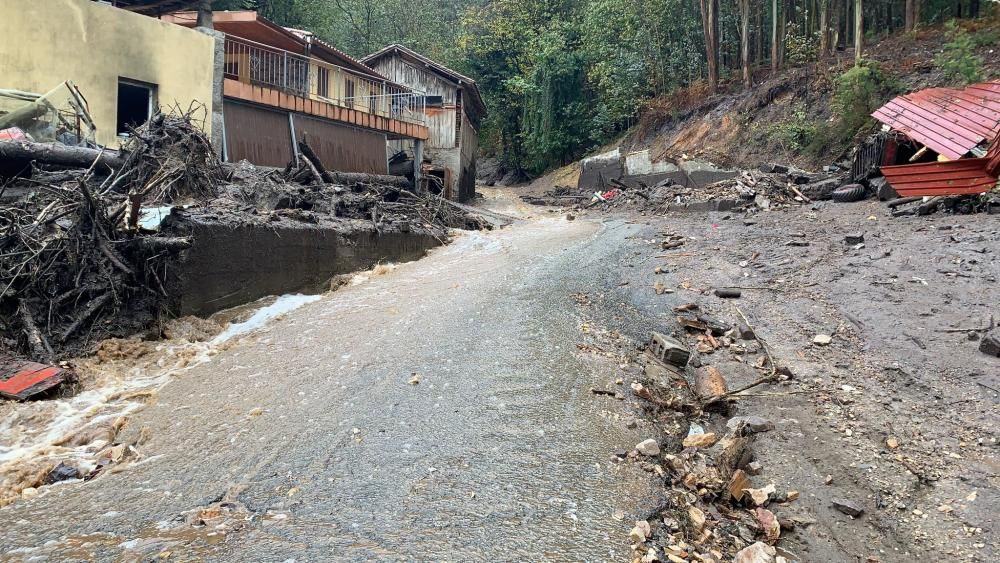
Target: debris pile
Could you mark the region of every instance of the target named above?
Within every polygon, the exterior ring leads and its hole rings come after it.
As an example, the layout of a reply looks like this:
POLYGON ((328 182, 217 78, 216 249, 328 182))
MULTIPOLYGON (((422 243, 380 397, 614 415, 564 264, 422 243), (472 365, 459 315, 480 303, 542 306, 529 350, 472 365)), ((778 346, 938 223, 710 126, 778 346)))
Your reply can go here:
POLYGON ((730 561, 763 550, 774 561, 783 556, 792 561, 794 557, 776 545, 784 532, 795 528, 796 522, 786 515, 786 507, 800 496, 796 490, 782 490, 773 483, 754 483, 763 468, 754 460, 753 445, 759 434, 775 430, 772 421, 756 416, 729 417, 724 427, 712 431, 707 423, 714 413, 726 414, 736 395, 761 384, 781 380, 788 372, 775 365, 766 344, 760 340, 745 318, 733 325, 705 313, 696 303, 686 303, 674 308, 681 334, 695 338, 697 355, 677 338, 654 332, 645 356, 644 380, 632 382, 632 390, 657 420, 674 420, 683 432, 683 439, 674 448, 650 439, 639 444, 626 456, 664 478, 667 501, 645 520, 637 521, 630 534, 634 561, 730 561), (706 363, 705 358, 722 347, 739 348, 742 354, 760 354, 755 366, 762 374, 754 383, 731 391, 720 369, 706 363))
POLYGON ((0 352, 11 357, 25 356, 46 363, 87 352, 101 339, 139 334, 155 325, 167 292, 167 270, 172 259, 195 242, 184 236, 169 236, 159 231, 160 219, 173 213, 194 212, 226 220, 331 222, 340 219, 362 219, 375 229, 418 230, 445 239, 449 228, 483 229, 489 225, 481 218, 437 196, 414 194, 405 178, 328 172, 306 143, 302 142, 300 159, 283 170, 259 168, 249 164, 222 165, 204 133, 195 125, 194 108, 185 113, 159 114, 132 131, 120 151, 19 140, 0 141, 0 164, 17 163, 18 172, 0 188, 0 352))

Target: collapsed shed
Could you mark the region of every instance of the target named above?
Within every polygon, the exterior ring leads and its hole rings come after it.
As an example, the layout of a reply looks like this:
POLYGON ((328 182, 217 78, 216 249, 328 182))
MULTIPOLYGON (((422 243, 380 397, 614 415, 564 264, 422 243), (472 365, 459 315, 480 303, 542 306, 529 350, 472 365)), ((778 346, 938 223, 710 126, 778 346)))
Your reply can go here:
POLYGON ((961 88, 931 88, 896 97, 872 114, 893 134, 873 158, 881 160, 881 173, 900 196, 971 195, 985 193, 997 185, 1000 168, 1000 79, 961 88))

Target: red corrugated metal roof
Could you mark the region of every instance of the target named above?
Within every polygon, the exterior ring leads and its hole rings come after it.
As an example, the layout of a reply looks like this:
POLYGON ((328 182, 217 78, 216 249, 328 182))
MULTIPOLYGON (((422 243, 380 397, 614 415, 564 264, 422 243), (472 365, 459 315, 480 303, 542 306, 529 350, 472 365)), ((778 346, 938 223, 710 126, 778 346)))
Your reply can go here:
POLYGON ((1000 168, 1000 135, 998 135, 985 158, 963 159, 944 162, 921 163, 895 166, 882 166, 881 170, 886 179, 901 197, 976 194, 988 191, 997 185, 1000 168))
POLYGON ((1000 79, 989 82, 973 85, 963 90, 944 88, 932 88, 897 97, 871 114, 877 119, 940 154, 952 159, 959 159, 982 142, 995 136, 1000 130, 1000 79))

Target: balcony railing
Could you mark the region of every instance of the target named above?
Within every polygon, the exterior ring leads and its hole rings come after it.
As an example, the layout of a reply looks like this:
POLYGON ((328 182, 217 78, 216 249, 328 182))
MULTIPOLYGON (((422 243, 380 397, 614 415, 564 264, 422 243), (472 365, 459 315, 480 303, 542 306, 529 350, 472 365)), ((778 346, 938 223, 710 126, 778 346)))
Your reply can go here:
POLYGON ((242 82, 277 89, 298 96, 323 101, 341 107, 421 125, 425 124, 425 96, 390 83, 377 80, 336 65, 241 38, 227 35, 225 39, 225 77, 242 82))

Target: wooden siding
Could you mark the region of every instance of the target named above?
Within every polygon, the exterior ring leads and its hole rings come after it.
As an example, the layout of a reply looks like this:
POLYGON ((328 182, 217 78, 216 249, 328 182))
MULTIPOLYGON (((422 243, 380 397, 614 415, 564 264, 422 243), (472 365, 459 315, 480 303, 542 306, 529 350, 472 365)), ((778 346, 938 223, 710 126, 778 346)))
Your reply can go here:
POLYGON ((328 121, 301 115, 294 115, 295 136, 299 140, 305 138, 327 168, 339 171, 360 172, 374 174, 387 174, 386 141, 384 134, 336 124, 328 121))
POLYGON ((224 106, 225 134, 227 155, 229 162, 236 162, 244 159, 258 165, 283 167, 293 159, 288 113, 226 100, 224 106))
POLYGON ((381 57, 375 68, 376 71, 393 81, 407 86, 417 91, 422 91, 428 96, 442 96, 443 107, 430 107, 426 108, 428 134, 427 143, 428 148, 446 149, 455 147, 456 103, 459 89, 455 84, 443 79, 431 71, 420 69, 396 56, 381 57))

